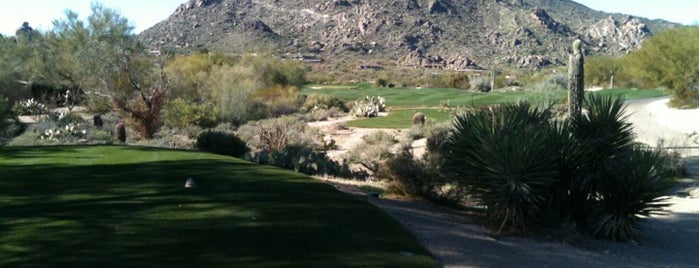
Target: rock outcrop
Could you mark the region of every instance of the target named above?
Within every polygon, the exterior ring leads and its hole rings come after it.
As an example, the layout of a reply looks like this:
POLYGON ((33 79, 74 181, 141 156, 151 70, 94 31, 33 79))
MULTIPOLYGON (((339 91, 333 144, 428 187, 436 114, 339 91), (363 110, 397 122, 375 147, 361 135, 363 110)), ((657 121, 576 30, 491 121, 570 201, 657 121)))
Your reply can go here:
POLYGON ((396 62, 400 65, 452 69, 488 68, 493 65, 504 65, 532 68, 540 68, 550 65, 564 65, 572 40, 581 39, 590 54, 620 55, 637 48, 655 31, 676 25, 662 21, 655 21, 618 14, 609 14, 592 10, 569 0, 404 0, 389 1, 333 0, 282 1, 276 0, 190 0, 178 7, 168 19, 141 33, 138 38, 154 49, 167 49, 186 50, 205 49, 236 53, 264 48, 290 54, 312 54, 317 58, 329 61, 351 58, 369 59, 373 62, 396 62))

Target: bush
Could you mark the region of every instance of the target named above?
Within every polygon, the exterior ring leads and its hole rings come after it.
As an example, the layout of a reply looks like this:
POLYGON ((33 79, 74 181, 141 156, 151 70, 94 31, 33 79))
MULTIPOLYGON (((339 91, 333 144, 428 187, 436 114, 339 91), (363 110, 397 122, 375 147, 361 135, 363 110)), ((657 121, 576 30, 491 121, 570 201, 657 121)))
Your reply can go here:
POLYGON ((666 88, 672 92, 672 98, 670 104, 679 108, 691 108, 699 106, 699 82, 697 78, 699 74, 699 52, 699 27, 686 26, 667 30, 659 33, 644 42, 643 47, 630 53, 625 58, 631 76, 645 86, 666 88))
POLYGON ((526 89, 530 91, 541 92, 563 90, 567 89, 567 84, 568 78, 566 74, 560 73, 555 74, 548 75, 545 80, 531 85, 526 89))
POLYGON ((262 103, 267 107, 267 111, 264 117, 278 117, 291 114, 298 112, 304 101, 303 95, 302 97, 298 88, 293 86, 285 87, 278 85, 276 85, 271 87, 260 89, 254 94, 255 99, 262 103))
POLYGON ((214 111, 213 106, 209 104, 199 104, 190 102, 181 98, 177 98, 169 102, 164 112, 165 126, 169 127, 184 128, 191 125, 207 128, 214 127, 218 121, 217 116, 214 111))
POLYGON ((282 151, 290 147, 295 147, 304 148, 302 147, 316 148, 319 140, 322 137, 318 131, 307 126, 303 121, 296 117, 290 116, 285 116, 280 118, 268 119, 249 122, 238 129, 237 134, 254 151, 282 151))
POLYGON ((302 109, 306 111, 310 111, 314 109, 324 109, 328 110, 333 108, 337 108, 343 112, 349 112, 349 110, 344 102, 337 97, 333 95, 321 94, 310 94, 306 99, 303 105, 302 109))
POLYGON ((473 90, 481 92, 489 92, 492 90, 490 82, 490 80, 486 78, 475 78, 477 79, 472 79, 470 82, 470 86, 471 90, 473 90))
POLYGON ((216 113, 220 115, 222 120, 231 122, 237 125, 243 124, 249 120, 255 120, 266 117, 267 112, 266 107, 260 107, 259 103, 255 102, 253 97, 257 89, 262 88, 263 84, 255 78, 255 70, 249 66, 214 66, 212 69, 208 79, 205 85, 207 91, 203 95, 213 103, 216 113))
POLYGON ((373 133, 363 136, 362 141, 350 150, 347 154, 347 159, 353 162, 361 165, 375 175, 377 175, 382 164, 394 154, 390 151, 392 146, 399 142, 391 135, 383 131, 377 131, 373 133))
POLYGON ((329 109, 321 108, 315 108, 302 115, 302 117, 305 122, 309 122, 324 121, 330 118, 336 118, 343 115, 342 111, 335 107, 329 109))
POLYGON ((623 73, 622 74, 624 68, 621 59, 608 56, 597 56, 593 57, 585 58, 585 80, 588 85, 592 86, 609 87, 612 77, 617 81, 616 85, 623 85, 622 79, 623 73))
POLYGON ((323 152, 316 152, 313 148, 305 147, 291 146, 279 151, 263 151, 253 152, 246 154, 246 159, 252 162, 280 167, 309 175, 330 176, 351 179, 364 177, 363 173, 354 172, 350 169, 349 164, 345 161, 340 163, 331 159, 323 152))
POLYGON ((402 193, 403 195, 420 197, 432 200, 437 200, 436 195, 434 190, 435 186, 435 179, 439 176, 429 168, 428 163, 414 159, 412 153, 408 150, 403 150, 394 157, 392 157, 386 161, 385 166, 381 171, 382 176, 388 178, 391 182, 390 190, 402 193))
POLYGON ((432 75, 431 79, 429 83, 431 87, 444 88, 469 89, 471 84, 470 84, 468 75, 466 73, 448 72, 449 73, 444 73, 432 75))
POLYGON ((230 133, 210 131, 205 131, 200 134, 196 142, 196 148, 200 151, 210 152, 212 153, 230 156, 239 158, 244 156, 249 150, 245 143, 235 135, 230 133))

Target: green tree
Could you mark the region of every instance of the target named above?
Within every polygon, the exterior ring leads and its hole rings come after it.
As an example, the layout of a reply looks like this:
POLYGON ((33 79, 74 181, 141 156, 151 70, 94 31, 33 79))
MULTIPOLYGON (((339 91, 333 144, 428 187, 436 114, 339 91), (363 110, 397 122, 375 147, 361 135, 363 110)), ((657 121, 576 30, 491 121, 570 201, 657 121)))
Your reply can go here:
POLYGON ((645 41, 642 48, 630 54, 628 66, 631 70, 633 76, 649 86, 666 88, 672 92, 671 106, 682 108, 690 108, 699 106, 699 27, 693 26, 687 26, 664 31, 645 41))
POLYGON ((54 55, 48 58, 51 64, 67 63, 48 73, 54 84, 65 84, 82 89, 91 104, 106 103, 110 105, 109 109, 114 109, 127 119, 127 123, 144 138, 151 138, 162 124, 161 111, 165 103, 167 85, 162 62, 152 56, 136 41, 131 24, 116 11, 94 3, 91 8, 91 13, 85 22, 81 21, 74 12, 66 12, 66 18, 54 22, 54 30, 50 35, 47 47, 54 55))
POLYGON ((620 84, 619 78, 623 75, 622 59, 609 56, 596 56, 585 59, 585 81, 590 86, 603 86, 601 87, 614 86, 620 84), (613 86, 611 82, 613 78, 615 81, 613 86))

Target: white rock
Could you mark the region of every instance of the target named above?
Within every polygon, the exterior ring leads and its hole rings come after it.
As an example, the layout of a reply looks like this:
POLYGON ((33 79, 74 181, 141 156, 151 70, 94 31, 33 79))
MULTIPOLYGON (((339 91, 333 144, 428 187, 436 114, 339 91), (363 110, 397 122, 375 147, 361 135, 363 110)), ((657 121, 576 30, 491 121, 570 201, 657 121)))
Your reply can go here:
POLYGON ((192 188, 196 187, 196 185, 193 179, 192 178, 188 178, 185 183, 185 188, 192 188))

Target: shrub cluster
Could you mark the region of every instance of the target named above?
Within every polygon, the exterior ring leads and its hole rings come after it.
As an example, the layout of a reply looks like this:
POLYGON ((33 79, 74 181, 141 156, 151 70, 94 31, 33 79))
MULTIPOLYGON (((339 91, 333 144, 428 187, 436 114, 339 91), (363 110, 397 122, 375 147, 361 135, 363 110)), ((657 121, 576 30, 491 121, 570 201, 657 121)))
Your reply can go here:
POLYGON ((218 154, 236 157, 243 157, 249 150, 245 143, 239 138, 236 135, 224 132, 210 131, 205 131, 200 134, 196 142, 196 147, 199 151, 203 151, 218 154))
POLYGON ((240 138, 245 141, 252 151, 280 151, 292 147, 302 147, 316 148, 319 140, 322 137, 318 131, 307 126, 303 121, 296 117, 292 116, 285 116, 283 117, 249 122, 238 129, 237 133, 240 138))
POLYGON ((329 176, 345 178, 349 179, 356 178, 365 178, 365 174, 352 171, 347 161, 339 162, 332 160, 323 152, 318 152, 312 148, 305 147, 290 146, 281 150, 251 152, 246 155, 246 159, 252 162, 279 167, 310 175, 329 176))
MULTIPOLYGON (((56 145, 85 144, 112 144, 116 142, 116 139, 111 131, 103 129, 99 127, 93 126, 92 122, 88 122, 82 119, 78 114, 72 113, 65 114, 53 112, 49 112, 49 116, 38 122, 27 126, 26 130, 22 128, 11 128, 12 139, 8 144, 12 146, 56 145)), ((112 125, 115 119, 110 116, 105 116, 104 119, 106 124, 112 125)))
POLYGON ((477 78, 470 80, 470 86, 471 90, 472 90, 480 92, 489 92, 492 90, 490 80, 486 78, 477 78))
POLYGON ((332 176, 346 178, 362 178, 367 177, 362 173, 354 172, 350 169, 348 161, 339 162, 332 160, 323 152, 320 143, 322 136, 317 130, 309 127, 297 117, 289 116, 250 122, 240 127, 237 132, 252 150, 244 156, 247 160, 262 164, 271 165, 311 175, 332 176))
POLYGON ((550 108, 533 107, 526 103, 508 104, 471 111, 457 116, 445 142, 441 144, 432 144, 430 148, 443 157, 443 163, 447 171, 454 175, 465 189, 487 207, 488 223, 500 232, 504 230, 525 231, 574 223, 581 229, 595 236, 617 240, 636 239, 638 235, 638 224, 644 217, 661 212, 665 204, 661 201, 673 185, 672 168, 667 165, 667 156, 657 151, 634 145, 631 125, 625 121, 622 100, 593 95, 585 102, 588 113, 573 117, 565 121, 555 121, 550 108))
POLYGON ((371 134, 366 135, 362 137, 362 141, 353 148, 347 153, 347 157, 350 161, 361 165, 374 175, 378 174, 379 170, 386 160, 391 158, 393 155, 391 148, 398 142, 395 137, 383 131, 378 131, 371 134))

